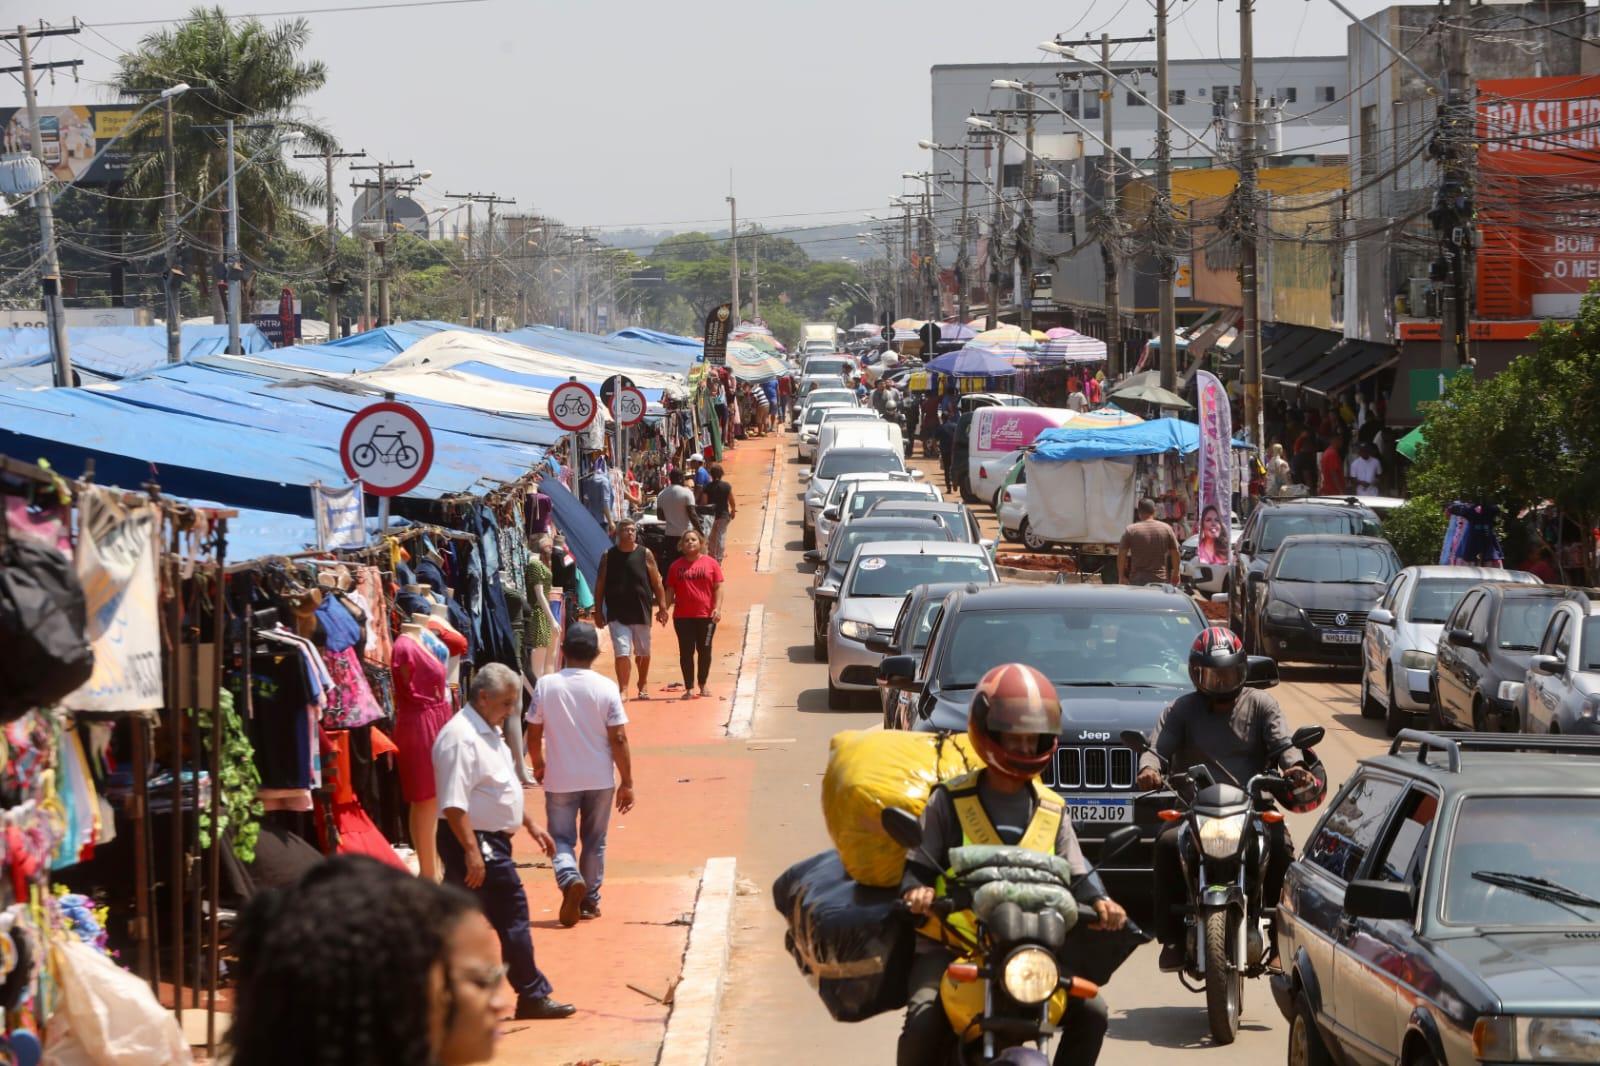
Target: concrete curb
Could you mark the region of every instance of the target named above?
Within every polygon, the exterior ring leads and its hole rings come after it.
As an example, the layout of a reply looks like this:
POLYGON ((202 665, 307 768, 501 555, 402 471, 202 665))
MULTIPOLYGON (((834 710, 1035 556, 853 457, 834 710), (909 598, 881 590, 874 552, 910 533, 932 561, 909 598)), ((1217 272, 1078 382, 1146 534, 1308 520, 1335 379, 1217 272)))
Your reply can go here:
POLYGON ((714 1050, 718 1010, 728 964, 733 900, 735 893, 735 858, 729 857, 708 858, 702 874, 679 981, 673 995, 673 1006, 656 1066, 709 1066, 714 1050))
POLYGON ((775 551, 775 541, 778 524, 778 497, 782 466, 785 461, 785 451, 781 446, 773 452, 772 469, 765 499, 763 525, 755 569, 757 573, 772 573, 775 551))
POLYGON ((738 676, 730 715, 725 731, 727 737, 746 738, 750 736, 756 705, 764 629, 764 604, 751 604, 747 617, 747 625, 741 652, 738 676))

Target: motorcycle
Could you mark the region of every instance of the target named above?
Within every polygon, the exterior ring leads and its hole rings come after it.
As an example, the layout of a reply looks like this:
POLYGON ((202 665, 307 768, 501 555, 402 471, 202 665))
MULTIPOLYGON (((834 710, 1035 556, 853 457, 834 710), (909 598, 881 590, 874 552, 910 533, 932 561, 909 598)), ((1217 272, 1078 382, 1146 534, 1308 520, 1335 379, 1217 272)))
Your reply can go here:
MULTIPOLYGON (((1079 919, 1064 860, 1017 847, 969 846, 951 849, 949 859, 955 878, 946 877, 947 892, 933 901, 933 917, 918 930, 956 953, 940 984, 940 1002, 957 1039, 949 1066, 997 1063, 1047 1066, 1045 1047, 1059 1029, 1069 998, 1093 998, 1112 972, 1149 937, 1130 922, 1117 933, 1092 931, 1083 952, 1063 951, 1079 919), (977 918, 971 935, 943 921, 956 913, 971 910, 977 918), (1063 967, 1063 954, 1071 957, 1076 973, 1063 967)), ((921 823, 907 811, 889 807, 881 815, 883 827, 893 840, 912 851, 922 848, 921 823)), ((1102 864, 1138 840, 1139 828, 1130 825, 1108 835, 1100 855, 1102 864)), ((931 867, 939 864, 924 854, 931 867)))
MULTIPOLYGON (((1178 806, 1158 812, 1163 822, 1183 821, 1178 848, 1186 885, 1185 960, 1179 979, 1190 992, 1205 993, 1211 1035, 1220 1044, 1233 1043, 1239 1026, 1245 980, 1267 973, 1271 946, 1265 927, 1275 912, 1277 901, 1262 900, 1262 885, 1269 855, 1266 825, 1284 821, 1274 802, 1290 788, 1286 778, 1274 772, 1253 775, 1243 787, 1217 782, 1204 764, 1171 775, 1162 759, 1167 788, 1177 793, 1178 806)), ((1295 731, 1287 744, 1270 753, 1274 761, 1290 747, 1306 750, 1321 742, 1326 731, 1320 726, 1306 726, 1295 731)), ((1123 730, 1120 740, 1141 755, 1152 750, 1149 740, 1138 730, 1123 730)))

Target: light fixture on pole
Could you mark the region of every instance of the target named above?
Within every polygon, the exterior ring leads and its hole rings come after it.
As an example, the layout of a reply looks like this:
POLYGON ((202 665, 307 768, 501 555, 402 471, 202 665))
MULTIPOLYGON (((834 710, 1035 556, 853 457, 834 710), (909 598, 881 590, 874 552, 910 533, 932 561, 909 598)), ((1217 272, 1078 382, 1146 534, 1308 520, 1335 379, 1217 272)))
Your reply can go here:
POLYGON ((1194 144, 1202 149, 1216 161, 1231 164, 1231 160, 1214 149, 1203 140, 1203 136, 1187 127, 1165 109, 1109 68, 1095 60, 1078 55, 1072 47, 1049 41, 1038 44, 1038 49, 1081 63, 1110 78, 1134 97, 1192 140, 1194 144))

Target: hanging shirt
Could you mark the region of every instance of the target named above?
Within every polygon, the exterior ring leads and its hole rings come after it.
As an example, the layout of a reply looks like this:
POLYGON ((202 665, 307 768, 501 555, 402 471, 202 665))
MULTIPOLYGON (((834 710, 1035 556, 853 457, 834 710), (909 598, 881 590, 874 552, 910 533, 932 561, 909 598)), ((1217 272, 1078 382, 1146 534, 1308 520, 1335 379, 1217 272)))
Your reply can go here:
POLYGON ((553 506, 551 498, 544 493, 533 493, 528 496, 526 502, 526 522, 528 533, 535 536, 549 532, 553 506))

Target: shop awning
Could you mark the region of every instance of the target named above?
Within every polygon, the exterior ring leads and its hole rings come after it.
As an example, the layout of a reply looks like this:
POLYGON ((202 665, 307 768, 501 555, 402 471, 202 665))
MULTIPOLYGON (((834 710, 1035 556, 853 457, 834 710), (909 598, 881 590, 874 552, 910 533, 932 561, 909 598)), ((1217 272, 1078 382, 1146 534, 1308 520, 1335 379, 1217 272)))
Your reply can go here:
POLYGON ((1395 361, 1397 357, 1394 349, 1387 345, 1361 340, 1348 340, 1332 349, 1303 379, 1305 388, 1329 395, 1337 394, 1395 361))
POLYGON ((1188 351, 1192 359, 1197 359, 1205 354, 1207 350, 1235 324, 1240 316, 1240 312, 1229 309, 1223 311, 1210 323, 1199 327, 1190 337, 1188 351))
POLYGON ((1296 385, 1305 382, 1307 373, 1333 349, 1344 340, 1340 334, 1332 331, 1305 327, 1292 327, 1292 336, 1284 336, 1264 350, 1262 362, 1265 377, 1296 385))

